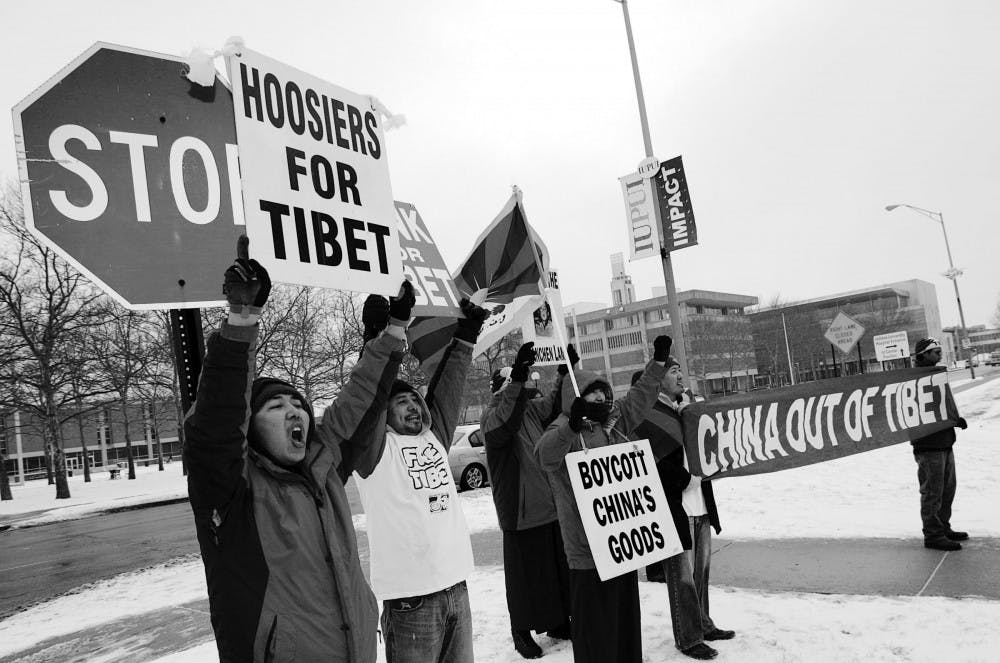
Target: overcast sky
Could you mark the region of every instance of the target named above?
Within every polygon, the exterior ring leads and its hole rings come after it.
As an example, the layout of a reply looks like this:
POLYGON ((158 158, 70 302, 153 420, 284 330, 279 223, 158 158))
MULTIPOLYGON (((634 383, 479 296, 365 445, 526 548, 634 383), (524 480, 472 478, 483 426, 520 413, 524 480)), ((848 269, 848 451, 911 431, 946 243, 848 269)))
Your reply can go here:
MULTIPOLYGON (((663 159, 683 154, 701 245, 674 253, 678 289, 709 289, 770 298, 807 299, 914 277, 936 285, 945 326, 959 321, 939 224, 903 209, 885 213, 889 203, 908 203, 944 213, 956 265, 967 270, 959 281, 968 324, 989 323, 1000 292, 1000 4, 993 0, 945 2, 922 0, 777 2, 772 0, 633 0, 629 3, 656 156, 663 159)), ((634 170, 644 154, 621 6, 612 0, 466 0, 260 3, 175 0, 168 3, 33 0, 0 4, 1 106, 10 108, 97 40, 180 55, 194 46, 219 49, 230 35, 241 35, 249 47, 348 89, 377 96, 409 123, 386 139, 394 197, 417 205, 453 270, 508 197, 513 183, 522 188, 529 219, 549 248, 553 267, 559 269, 564 301, 609 300, 610 253, 627 250, 624 208, 618 177, 634 170)), ((663 282, 658 259, 627 264, 641 299, 663 282)), ((17 176, 12 130, 0 132, 0 176, 17 176)))

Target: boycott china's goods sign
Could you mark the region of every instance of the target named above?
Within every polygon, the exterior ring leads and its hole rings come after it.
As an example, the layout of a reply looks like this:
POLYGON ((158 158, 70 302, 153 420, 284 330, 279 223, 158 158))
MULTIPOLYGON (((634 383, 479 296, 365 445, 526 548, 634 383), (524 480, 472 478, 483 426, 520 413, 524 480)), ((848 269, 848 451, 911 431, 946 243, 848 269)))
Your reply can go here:
POLYGON ((396 201, 395 205, 403 273, 415 286, 414 292, 416 299, 414 314, 420 316, 447 316, 458 317, 459 313, 459 297, 452 278, 438 249, 417 209, 410 203, 396 201))
POLYGON ((632 442, 569 453, 565 459, 576 502, 595 564, 602 581, 615 577, 682 552, 683 548, 676 533, 648 440, 632 442))
POLYGON ((229 58, 247 230, 252 255, 266 267, 275 281, 390 295, 397 293, 402 276, 399 241, 381 122, 369 99, 247 49, 229 58))
POLYGON ((684 444, 692 473, 701 476, 737 476, 765 473, 826 461, 915 439, 956 425, 959 416, 944 367, 923 367, 834 379, 692 404, 683 410, 684 444))

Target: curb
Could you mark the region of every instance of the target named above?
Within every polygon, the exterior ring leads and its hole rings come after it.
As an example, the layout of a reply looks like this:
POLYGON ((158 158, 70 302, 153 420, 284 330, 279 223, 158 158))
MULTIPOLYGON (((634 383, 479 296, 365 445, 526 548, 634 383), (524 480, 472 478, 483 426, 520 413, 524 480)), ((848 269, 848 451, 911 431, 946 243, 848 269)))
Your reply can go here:
POLYGON ((0 524, 0 533, 12 529, 28 529, 36 527, 54 524, 60 522, 66 522, 84 519, 96 516, 126 512, 160 506, 167 506, 181 503, 189 501, 189 497, 185 496, 128 505, 104 509, 81 515, 78 517, 68 518, 56 521, 19 525, 16 521, 6 524, 0 524))

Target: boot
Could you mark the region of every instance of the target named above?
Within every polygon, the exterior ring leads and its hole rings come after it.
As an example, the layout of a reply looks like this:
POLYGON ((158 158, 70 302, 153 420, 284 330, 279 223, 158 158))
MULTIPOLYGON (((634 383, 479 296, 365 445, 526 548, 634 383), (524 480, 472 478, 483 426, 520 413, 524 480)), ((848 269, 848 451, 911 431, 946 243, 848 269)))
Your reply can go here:
POLYGON ((956 541, 951 540, 944 536, 934 538, 925 540, 924 544, 925 548, 946 551, 954 551, 961 550, 962 546, 956 541))
POLYGON ((567 640, 571 639, 571 631, 570 622, 568 621, 554 629, 547 631, 545 634, 554 639, 567 640))
POLYGON ((529 630, 519 631, 512 629, 511 633, 516 651, 523 657, 527 659, 535 659, 543 657, 543 653, 539 645, 532 638, 529 630))
POLYGON ((970 535, 966 532, 958 531, 948 531, 945 535, 948 540, 955 541, 963 541, 968 539, 970 535))

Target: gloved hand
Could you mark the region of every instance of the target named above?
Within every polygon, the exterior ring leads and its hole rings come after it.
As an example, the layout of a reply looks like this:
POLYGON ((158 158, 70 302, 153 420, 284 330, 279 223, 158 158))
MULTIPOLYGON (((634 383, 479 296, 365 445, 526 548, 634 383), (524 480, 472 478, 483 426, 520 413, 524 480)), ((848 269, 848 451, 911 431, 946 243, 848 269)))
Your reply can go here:
POLYGON ((567 357, 570 365, 560 364, 557 368, 557 373, 565 377, 569 372, 569 366, 573 366, 575 367, 579 360, 579 356, 576 351, 574 345, 571 343, 566 346, 567 357))
POLYGON ((588 410, 588 403, 583 397, 576 397, 571 406, 569 421, 569 427, 575 432, 580 432, 583 427, 583 420, 588 410))
POLYGON ((237 259, 225 272, 223 290, 230 307, 230 311, 245 317, 249 315, 259 315, 271 292, 271 282, 267 271, 255 259, 249 259, 248 251, 249 241, 247 235, 240 235, 237 244, 237 259))
POLYGON ((410 319, 412 309, 416 302, 414 290, 412 283, 405 279, 401 284, 400 290, 396 297, 391 298, 388 310, 389 316, 393 319, 404 323, 410 319))
POLYGON ((489 311, 479 306, 474 304, 465 297, 460 302, 460 306, 463 316, 458 319, 458 326, 455 332, 454 336, 459 339, 474 344, 477 338, 485 320, 489 316, 489 311))
POLYGON ((382 330, 387 326, 390 313, 390 306, 389 302, 384 296, 373 294, 367 297, 363 305, 362 314, 363 336, 363 341, 365 344, 369 341, 377 337, 382 330))
POLYGON ((655 361, 664 362, 669 358, 672 341, 671 337, 664 335, 659 335, 654 340, 654 349, 653 358, 655 361))
POLYGON ((518 350, 510 375, 511 382, 524 382, 527 380, 530 366, 534 364, 536 360, 536 352, 534 349, 534 342, 529 342, 522 345, 518 350))
POLYGON ((968 426, 967 422, 963 417, 959 417, 958 420, 957 427, 963 430, 966 430, 968 426))

